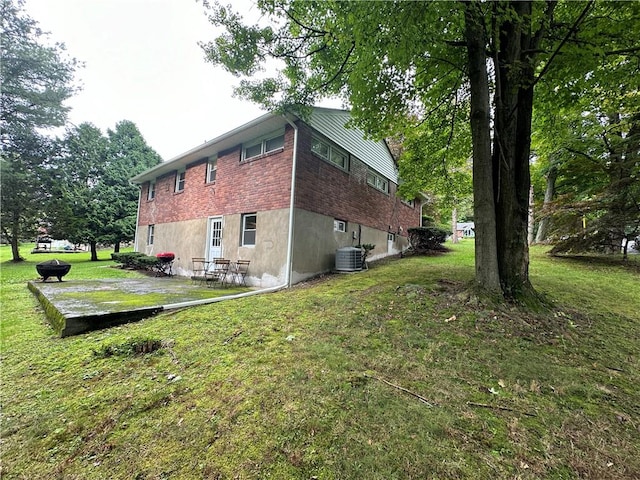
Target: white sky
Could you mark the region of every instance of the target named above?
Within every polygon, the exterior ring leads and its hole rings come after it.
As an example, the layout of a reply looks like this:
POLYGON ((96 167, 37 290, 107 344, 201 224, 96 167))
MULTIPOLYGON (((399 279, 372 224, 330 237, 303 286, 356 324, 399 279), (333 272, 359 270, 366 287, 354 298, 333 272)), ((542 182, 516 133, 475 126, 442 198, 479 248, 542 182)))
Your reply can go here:
MULTIPOLYGON (((203 52, 196 42, 213 40, 217 31, 207 20, 201 3, 194 0, 27 0, 24 7, 27 15, 39 22, 41 29, 50 32, 51 40, 64 43, 70 56, 84 62, 85 66, 77 71, 76 79, 83 89, 66 103, 72 108, 68 120, 75 125, 89 121, 106 133, 107 128, 113 129, 118 121, 126 119, 135 123, 149 145, 167 160, 249 121, 265 113, 258 106, 247 101, 232 97, 232 87, 240 81, 223 70, 205 61, 203 52)), ((256 15, 252 0, 233 0, 234 7, 256 15)))

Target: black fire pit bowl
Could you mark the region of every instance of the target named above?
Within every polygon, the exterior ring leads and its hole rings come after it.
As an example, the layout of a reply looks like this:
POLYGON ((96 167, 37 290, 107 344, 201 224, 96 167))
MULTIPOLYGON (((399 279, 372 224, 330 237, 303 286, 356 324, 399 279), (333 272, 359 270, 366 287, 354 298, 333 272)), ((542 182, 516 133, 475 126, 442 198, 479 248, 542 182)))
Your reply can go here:
POLYGON ((62 282, 62 277, 68 273, 71 268, 71 264, 55 259, 43 262, 36 265, 36 269, 38 273, 43 279, 42 281, 45 282, 50 277, 57 277, 59 282, 62 282))

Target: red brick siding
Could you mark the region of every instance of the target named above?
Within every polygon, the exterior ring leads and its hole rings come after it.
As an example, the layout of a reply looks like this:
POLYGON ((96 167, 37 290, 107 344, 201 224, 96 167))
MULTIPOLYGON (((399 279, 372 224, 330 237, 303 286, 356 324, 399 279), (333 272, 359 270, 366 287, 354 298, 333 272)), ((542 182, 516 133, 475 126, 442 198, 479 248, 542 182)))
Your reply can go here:
MULTIPOLYGON (((219 155, 217 167, 216 182, 212 184, 205 183, 207 161, 197 162, 187 166, 184 192, 175 193, 176 171, 156 180, 155 200, 147 201, 148 183, 142 186, 139 225, 175 222, 211 216, 263 211, 288 208, 290 199, 291 164, 294 134, 293 128, 286 126, 284 150, 247 162, 241 162, 241 145, 219 155)), ((420 210, 418 202, 415 208, 407 207, 395 195, 397 186, 390 182, 390 193, 386 194, 371 187, 366 183, 367 166, 354 157, 350 157, 350 171, 346 172, 328 163, 311 153, 311 129, 304 123, 298 122, 300 127, 298 142, 298 156, 295 207, 385 231, 389 229, 396 233, 402 226, 402 234, 406 235, 407 228, 420 225, 420 210)))
POLYGON ((197 162, 187 166, 184 191, 176 194, 175 189, 176 172, 157 179, 155 200, 147 201, 148 182, 142 186, 142 191, 139 224, 143 225, 182 221, 216 215, 223 215, 288 208, 290 200, 291 166, 293 143, 293 130, 287 126, 284 148, 280 151, 266 155, 251 161, 241 162, 241 145, 218 156, 216 181, 209 184, 205 183, 206 177, 207 161, 197 162))
POLYGON ((350 171, 346 172, 311 153, 311 129, 305 125, 301 125, 298 142, 299 148, 296 181, 296 207, 355 223, 386 231, 390 228, 396 234, 400 226, 405 236, 408 228, 420 225, 420 209, 417 201, 415 208, 409 207, 401 202, 396 196, 397 186, 390 182, 389 186, 390 192, 386 194, 368 185, 366 180, 367 166, 355 157, 350 156, 350 171))

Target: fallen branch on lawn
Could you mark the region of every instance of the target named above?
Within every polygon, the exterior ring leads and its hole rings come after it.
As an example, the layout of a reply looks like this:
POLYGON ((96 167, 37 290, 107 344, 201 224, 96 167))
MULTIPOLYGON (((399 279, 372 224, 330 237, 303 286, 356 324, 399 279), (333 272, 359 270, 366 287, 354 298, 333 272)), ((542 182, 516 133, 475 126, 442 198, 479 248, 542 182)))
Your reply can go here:
POLYGON ((392 383, 384 379, 365 373, 364 376, 370 378, 374 379, 385 384, 402 391, 408 394, 417 398, 431 408, 435 405, 431 403, 424 397, 401 386, 392 383))
POLYGON ((467 402, 467 405, 475 407, 479 407, 483 408, 492 409, 511 412, 532 417, 538 417, 535 413, 523 412, 506 407, 496 405, 492 405, 480 403, 471 402, 467 402))

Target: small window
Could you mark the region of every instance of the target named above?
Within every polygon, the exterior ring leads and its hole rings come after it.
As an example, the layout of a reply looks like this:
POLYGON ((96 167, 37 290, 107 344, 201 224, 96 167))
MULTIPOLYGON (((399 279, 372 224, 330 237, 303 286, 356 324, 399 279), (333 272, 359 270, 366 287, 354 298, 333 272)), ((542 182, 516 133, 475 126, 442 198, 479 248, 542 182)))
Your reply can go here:
POLYGON ((183 191, 185 187, 185 183, 186 173, 185 171, 180 171, 182 172, 177 172, 176 176, 176 180, 175 191, 179 192, 183 191))
POLYGON ((348 158, 347 154, 338 148, 326 142, 315 137, 312 138, 311 149, 312 153, 313 153, 345 170, 348 170, 348 158))
POLYGON ((258 142, 251 144, 243 148, 243 160, 246 160, 258 157, 264 154, 276 151, 284 147, 284 134, 280 134, 280 135, 264 138, 258 142))
POLYGON ((265 142, 265 153, 271 152, 279 149, 284 147, 284 135, 283 135, 270 139, 265 142))
POLYGON ((155 225, 148 225, 148 232, 147 241, 147 245, 153 245, 154 243, 155 229, 155 225))
POLYGON ((402 203, 412 208, 415 208, 415 200, 411 199, 412 200, 406 200, 404 199, 400 201, 402 202, 402 203))
POLYGON ((367 172, 367 183, 371 186, 383 192, 388 193, 389 191, 389 185, 387 180, 383 177, 379 175, 372 171, 367 172))
POLYGON ((154 181, 150 182, 148 192, 148 200, 150 201, 154 199, 155 198, 156 190, 156 183, 157 182, 154 181))
POLYGON ((206 182, 209 183, 213 183, 216 181, 217 167, 217 158, 212 158, 208 160, 207 167, 206 182))
POLYGON ((250 214, 244 214, 242 217, 242 229, 241 246, 255 246, 256 242, 257 220, 257 215, 254 213, 250 214))
POLYGON ((312 152, 326 160, 330 160, 330 151, 328 145, 315 138, 312 139, 312 144, 311 148, 312 152))
POLYGON ((395 242, 395 234, 393 233, 388 233, 388 241, 393 242, 395 242))
POLYGON ((344 221, 336 219, 334 219, 334 231, 341 232, 346 232, 347 228, 347 223, 344 221))
POLYGON ((258 144, 247 147, 246 146, 245 152, 244 159, 248 159, 259 156, 262 154, 262 143, 258 143, 258 144))

